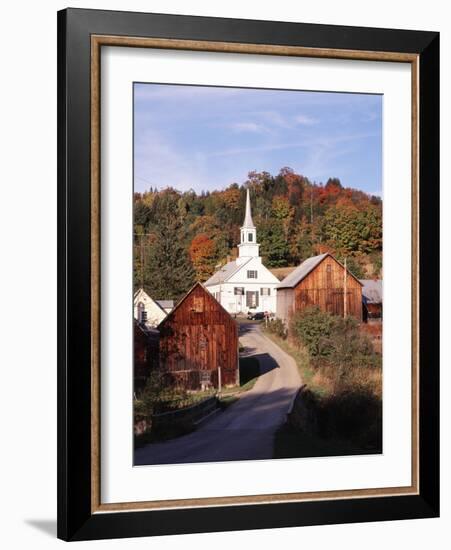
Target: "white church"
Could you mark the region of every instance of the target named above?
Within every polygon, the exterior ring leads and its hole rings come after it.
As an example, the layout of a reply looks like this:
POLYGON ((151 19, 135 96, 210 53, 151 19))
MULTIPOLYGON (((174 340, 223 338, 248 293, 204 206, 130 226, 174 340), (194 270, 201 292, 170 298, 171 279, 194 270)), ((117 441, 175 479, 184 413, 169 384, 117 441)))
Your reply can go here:
POLYGON ((263 265, 259 252, 256 228, 252 220, 249 190, 247 190, 245 219, 241 231, 241 241, 238 247, 239 254, 237 259, 226 264, 203 284, 213 294, 220 304, 231 314, 246 314, 250 312, 263 312, 276 313, 276 288, 280 281, 263 265))

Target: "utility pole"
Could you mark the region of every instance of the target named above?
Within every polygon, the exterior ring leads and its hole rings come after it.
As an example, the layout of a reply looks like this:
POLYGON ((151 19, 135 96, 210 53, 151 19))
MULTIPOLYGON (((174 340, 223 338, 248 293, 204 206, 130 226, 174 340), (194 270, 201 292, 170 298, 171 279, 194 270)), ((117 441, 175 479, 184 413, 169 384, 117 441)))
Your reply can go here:
POLYGON ((345 256, 344 263, 344 311, 344 318, 348 317, 347 316, 347 260, 345 256))
POLYGON ((141 234, 140 239, 140 250, 141 270, 141 288, 145 287, 144 286, 144 261, 143 242, 143 234, 141 234))
POLYGON ((313 247, 315 240, 314 228, 313 224, 314 220, 313 211, 313 184, 311 185, 310 194, 310 224, 311 235, 310 233, 311 246, 313 247))

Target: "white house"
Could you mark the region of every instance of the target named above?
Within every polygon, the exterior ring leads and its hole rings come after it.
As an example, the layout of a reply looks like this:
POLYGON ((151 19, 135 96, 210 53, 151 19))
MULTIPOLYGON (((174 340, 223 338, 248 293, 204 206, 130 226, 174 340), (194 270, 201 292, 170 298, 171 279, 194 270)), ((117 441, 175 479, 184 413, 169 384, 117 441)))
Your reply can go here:
POLYGON ((263 264, 259 252, 256 228, 252 220, 249 190, 247 190, 245 219, 241 231, 241 241, 238 247, 239 254, 237 259, 226 264, 203 284, 209 291, 230 314, 245 314, 249 312, 276 312, 276 288, 279 281, 263 264))
POLYGON ((144 325, 149 328, 154 328, 168 315, 164 308, 154 300, 145 292, 143 288, 141 288, 134 294, 134 318, 142 325, 144 325))

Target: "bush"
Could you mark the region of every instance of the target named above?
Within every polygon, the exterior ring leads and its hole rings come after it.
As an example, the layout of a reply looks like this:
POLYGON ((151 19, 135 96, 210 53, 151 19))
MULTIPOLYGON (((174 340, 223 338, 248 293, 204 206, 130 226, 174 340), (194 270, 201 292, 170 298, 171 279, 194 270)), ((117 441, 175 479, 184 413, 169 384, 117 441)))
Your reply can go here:
POLYGON ((313 306, 296 313, 293 317, 290 324, 290 332, 294 337, 298 344, 306 347, 312 357, 330 355, 331 351, 329 341, 334 328, 335 320, 331 314, 321 311, 317 306, 313 306))
POLYGON ((283 322, 281 319, 274 319, 269 322, 267 326, 268 331, 283 339, 286 339, 287 335, 287 331, 283 322))
POLYGON ((150 418, 155 413, 179 408, 185 405, 189 397, 186 390, 180 388, 168 386, 164 381, 163 373, 157 371, 151 373, 144 388, 135 401, 134 408, 135 415, 139 415, 150 418))

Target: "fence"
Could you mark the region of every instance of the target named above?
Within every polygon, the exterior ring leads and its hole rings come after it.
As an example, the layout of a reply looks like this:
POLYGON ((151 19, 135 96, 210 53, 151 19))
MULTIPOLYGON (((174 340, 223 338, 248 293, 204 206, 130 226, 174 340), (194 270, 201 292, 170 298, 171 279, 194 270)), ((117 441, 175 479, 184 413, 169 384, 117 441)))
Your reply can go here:
POLYGON ((152 415, 151 421, 152 427, 152 433, 157 436, 165 438, 193 431, 199 423, 203 421, 206 417, 218 410, 218 400, 216 396, 213 396, 191 406, 176 410, 152 415))

